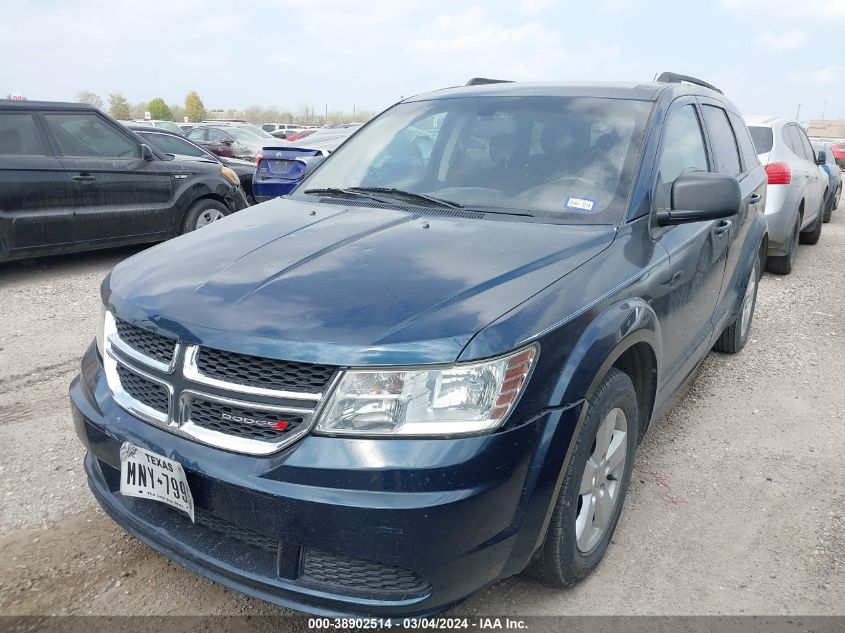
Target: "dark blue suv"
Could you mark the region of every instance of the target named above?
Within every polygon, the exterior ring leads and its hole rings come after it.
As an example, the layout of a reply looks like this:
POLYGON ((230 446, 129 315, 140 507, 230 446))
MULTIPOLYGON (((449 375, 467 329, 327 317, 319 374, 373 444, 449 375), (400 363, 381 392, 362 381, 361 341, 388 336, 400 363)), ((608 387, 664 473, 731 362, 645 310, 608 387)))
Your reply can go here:
POLYGON ((717 89, 693 78, 664 73, 655 83, 589 84, 480 82, 406 99, 374 119, 310 174, 296 191, 140 253, 117 266, 102 284, 103 320, 70 391, 76 430, 88 449, 85 466, 92 491, 106 512, 130 533, 165 555, 216 581, 272 602, 319 614, 354 613, 395 617, 438 613, 498 579, 524 571, 561 588, 586 576, 602 559, 620 516, 638 442, 711 349, 737 353, 748 339, 767 242, 764 215, 766 177, 738 111, 717 89))

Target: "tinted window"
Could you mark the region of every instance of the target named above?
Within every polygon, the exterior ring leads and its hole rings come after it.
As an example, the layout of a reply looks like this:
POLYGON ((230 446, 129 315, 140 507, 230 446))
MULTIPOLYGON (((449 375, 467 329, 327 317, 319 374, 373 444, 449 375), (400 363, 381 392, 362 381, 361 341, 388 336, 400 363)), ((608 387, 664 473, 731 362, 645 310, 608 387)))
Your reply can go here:
POLYGON ((685 105, 672 112, 666 125, 662 141, 655 198, 655 206, 659 209, 668 209, 671 205, 671 187, 678 176, 687 171, 708 171, 708 164, 704 142, 698 118, 693 105, 685 105))
POLYGON ((0 155, 44 155, 48 154, 38 134, 35 122, 31 114, 25 113, 0 113, 0 155))
POLYGON ((140 157, 140 146, 122 134, 94 113, 51 114, 44 113, 45 120, 63 155, 68 156, 113 157, 140 157))
POLYGON ((745 172, 750 171, 760 165, 752 139, 744 122, 739 116, 729 111, 728 115, 736 138, 739 145, 740 151, 743 161, 745 172))
POLYGON ((773 145, 773 135, 772 128, 759 126, 749 126, 749 131, 751 135, 757 154, 761 154, 771 152, 773 145))
POLYGON ((171 135, 140 132, 144 140, 165 153, 196 157, 208 158, 210 156, 198 147, 183 139, 171 135))
MULTIPOLYGON (((643 131, 653 104, 648 102, 578 97, 468 97, 407 102, 394 106, 349 138, 298 190, 302 196, 309 189, 359 187, 388 187, 434 196, 475 208, 498 207, 588 223, 613 223, 621 221, 633 181, 633 173, 641 148, 643 131)), ((339 136, 355 132, 356 128, 342 128, 304 139, 302 146, 310 147, 333 134, 339 136)))
POLYGON ((797 128, 793 125, 788 125, 783 128, 784 140, 793 153, 801 158, 805 158, 802 143, 797 128))
POLYGON ((265 124, 261 126, 264 130, 268 132, 274 132, 277 126, 273 124, 265 124))
POLYGON ((719 173, 732 176, 738 175, 741 171, 739 152, 736 141, 725 111, 721 108, 705 105, 702 109, 708 129, 713 150, 716 169, 719 173))
POLYGON ((795 126, 801 142, 805 157, 810 161, 816 163, 816 155, 812 147, 806 134, 802 128, 795 126))
POLYGON ((206 140, 206 128, 192 128, 187 135, 188 138, 194 140, 206 140))
POLYGON ((220 143, 229 138, 227 134, 226 134, 220 130, 211 128, 213 129, 207 129, 207 139, 211 142, 216 143, 220 143))

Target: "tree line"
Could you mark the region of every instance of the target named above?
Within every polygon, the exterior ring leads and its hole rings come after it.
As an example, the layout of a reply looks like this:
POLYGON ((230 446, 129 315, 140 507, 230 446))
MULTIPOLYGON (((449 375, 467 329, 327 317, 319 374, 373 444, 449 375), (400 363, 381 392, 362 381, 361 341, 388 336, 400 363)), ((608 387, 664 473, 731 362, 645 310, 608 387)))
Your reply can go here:
POLYGON ((94 92, 83 90, 76 95, 76 102, 89 104, 106 111, 114 118, 120 120, 143 119, 148 111, 152 119, 182 122, 186 119, 190 122, 197 122, 209 119, 243 119, 251 123, 280 122, 289 122, 307 125, 346 122, 365 122, 374 116, 376 112, 356 110, 352 112, 337 110, 318 112, 312 107, 304 105, 293 111, 277 107, 250 106, 244 109, 207 109, 197 91, 191 91, 186 95, 183 104, 174 103, 168 104, 164 99, 157 97, 148 102, 131 103, 120 93, 113 93, 105 100, 94 92))

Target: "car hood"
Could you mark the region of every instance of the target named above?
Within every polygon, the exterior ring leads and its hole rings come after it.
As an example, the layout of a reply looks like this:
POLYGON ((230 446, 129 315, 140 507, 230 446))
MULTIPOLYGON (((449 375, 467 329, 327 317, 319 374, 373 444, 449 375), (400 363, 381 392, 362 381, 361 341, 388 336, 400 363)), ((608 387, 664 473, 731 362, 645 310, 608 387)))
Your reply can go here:
POLYGON ((191 343, 262 356, 343 365, 442 363, 454 361, 474 335, 482 328, 604 250, 614 240, 615 228, 604 225, 564 225, 457 217, 435 212, 421 214, 398 210, 276 199, 240 212, 196 231, 149 249, 116 266, 104 288, 104 297, 122 318, 191 343))

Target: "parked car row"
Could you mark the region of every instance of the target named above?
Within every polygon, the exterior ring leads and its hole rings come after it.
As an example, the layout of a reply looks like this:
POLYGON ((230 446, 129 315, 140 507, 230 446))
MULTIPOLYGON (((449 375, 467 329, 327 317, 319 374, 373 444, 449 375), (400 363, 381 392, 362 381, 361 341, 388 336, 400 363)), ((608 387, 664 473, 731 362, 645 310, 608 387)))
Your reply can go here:
MULTIPOLYGON (((161 241, 195 229, 248 206, 237 174, 217 161, 178 160, 93 107, 83 104, 51 103, 31 101, 0 101, 0 261, 129 244, 161 241)), ((138 134, 168 133, 156 127, 138 126, 138 134)))
POLYGON ((503 577, 524 572, 556 588, 579 582, 599 565, 618 526, 640 439, 670 405, 711 349, 730 354, 742 351, 751 333, 759 279, 768 258, 787 257, 790 240, 816 232, 825 198, 818 163, 797 126, 770 120, 755 122, 757 147, 738 109, 715 86, 691 77, 666 72, 650 83, 515 83, 475 78, 468 85, 405 99, 359 129, 341 128, 342 143, 320 131, 283 149, 262 147, 253 190, 306 166, 292 192, 133 256, 115 267, 102 284, 102 319, 70 390, 74 426, 87 451, 84 466, 93 495, 113 520, 154 549, 224 585, 279 604, 315 613, 399 617, 437 614, 503 577), (779 217, 796 204, 797 222, 779 217))
POLYGON ((841 192, 841 175, 838 170, 825 169, 828 159, 826 148, 814 148, 805 131, 797 122, 775 117, 746 117, 759 159, 765 167, 768 180, 765 213, 769 233, 766 269, 776 274, 790 274, 795 264, 799 243, 813 245, 819 241, 823 224, 837 206, 841 192))

